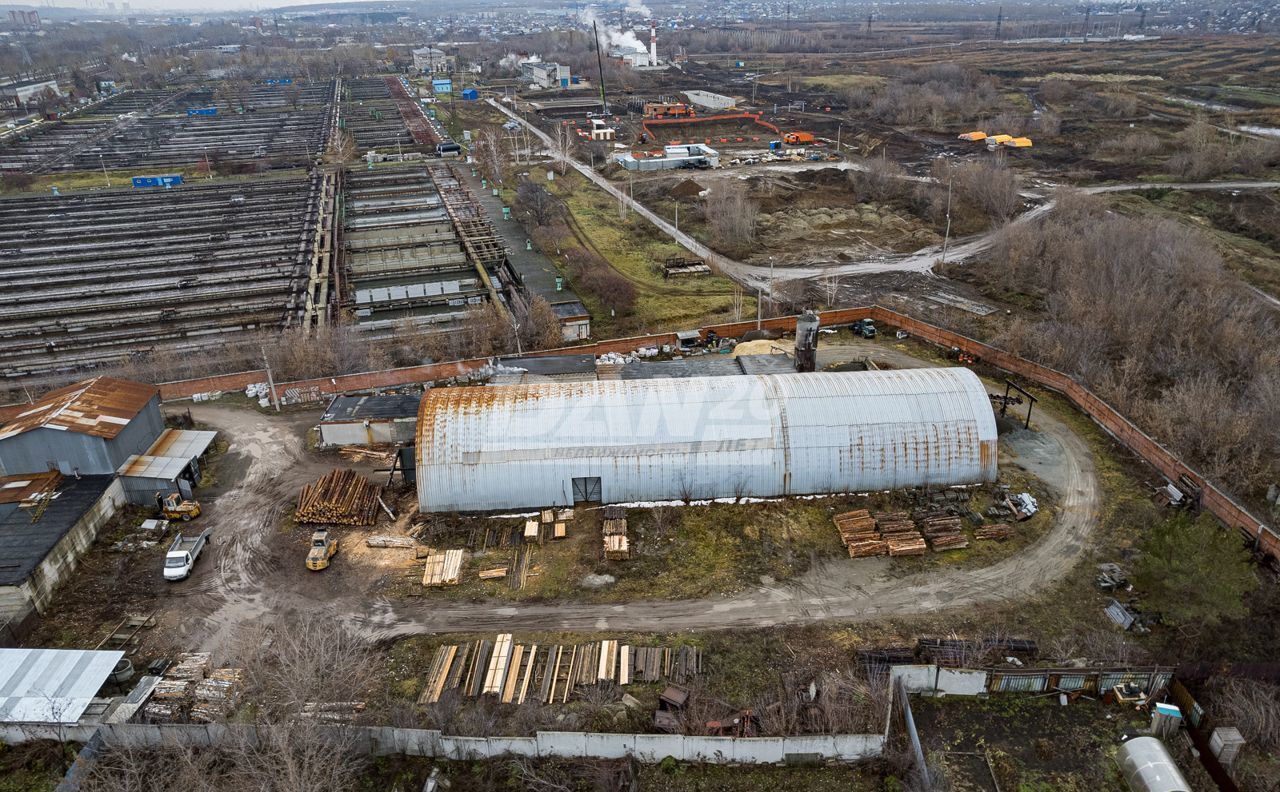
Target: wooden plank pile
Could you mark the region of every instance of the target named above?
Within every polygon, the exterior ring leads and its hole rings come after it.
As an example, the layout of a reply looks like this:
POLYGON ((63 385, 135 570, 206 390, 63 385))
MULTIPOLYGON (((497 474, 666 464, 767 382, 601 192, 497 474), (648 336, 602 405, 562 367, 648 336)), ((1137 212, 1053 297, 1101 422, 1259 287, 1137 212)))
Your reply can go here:
POLYGON ((873 514, 877 528, 886 544, 890 556, 907 556, 924 554, 927 550, 927 546, 915 523, 906 512, 883 512, 873 514))
POLYGON ((1011 526, 1007 524, 994 524, 987 526, 982 526, 975 529, 974 535, 976 540, 986 540, 1003 541, 1009 538, 1012 534, 1011 526))
POLYGON ((379 488, 354 471, 334 469, 312 484, 304 485, 300 494, 296 516, 297 523, 306 524, 330 524, 354 526, 369 526, 375 524, 378 507, 379 488))
POLYGON ((440 646, 433 656, 418 704, 435 704, 448 691, 454 690, 464 697, 494 695, 503 703, 521 704, 530 699, 548 704, 567 702, 577 687, 609 682, 624 685, 665 680, 681 684, 702 671, 702 651, 692 647, 633 647, 613 639, 574 645, 544 645, 515 643, 511 634, 499 634, 495 639, 440 646))
POLYGON ((941 515, 927 518, 920 523, 922 533, 935 551, 962 549, 968 547, 968 540, 964 533, 960 516, 941 515))
POLYGON ((152 691, 149 699, 143 710, 144 718, 151 722, 175 722, 185 719, 191 704, 192 691, 197 682, 205 678, 210 664, 210 653, 184 653, 178 655, 152 691))
POLYGON ((602 527, 603 539, 603 550, 605 558, 611 560, 627 560, 629 556, 629 541, 627 535, 627 521, 624 508, 611 506, 604 509, 604 518, 602 527))
POLYGON ((337 450, 340 455, 355 463, 364 463, 384 465, 388 465, 392 463, 396 454, 396 449, 389 447, 380 447, 342 446, 337 450))
POLYGON ((463 557, 463 549, 451 549, 449 550, 430 550, 426 559, 422 585, 430 587, 449 585, 458 585, 463 557))
POLYGON ((237 668, 222 668, 211 671, 208 677, 196 683, 194 690, 195 702, 191 711, 191 719, 196 722, 211 723, 223 720, 234 708, 238 702, 245 676, 244 670, 237 668))

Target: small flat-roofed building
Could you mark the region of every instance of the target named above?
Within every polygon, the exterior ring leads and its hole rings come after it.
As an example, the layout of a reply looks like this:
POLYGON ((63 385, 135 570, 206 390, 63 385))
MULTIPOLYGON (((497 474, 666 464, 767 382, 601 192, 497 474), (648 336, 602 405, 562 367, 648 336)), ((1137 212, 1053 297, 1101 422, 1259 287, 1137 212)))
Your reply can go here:
POLYGON ((71 650, 26 648, 0 648, 0 724, 42 724, 67 726, 79 722, 125 653, 119 651, 71 650))
POLYGON ((112 475, 131 455, 145 453, 164 429, 157 387, 150 385, 105 377, 98 377, 50 392, 10 417, 0 428, 0 475, 42 472, 55 469, 66 475, 112 475))
MULTIPOLYGON (((32 610, 45 611, 55 587, 73 571, 80 557, 94 542, 100 528, 114 516, 126 500, 120 481, 112 476, 62 476, 51 489, 42 487, 37 497, 29 498, 0 518, 0 624, 12 618, 20 620, 32 610)), ((0 481, 12 481, 13 477, 0 481)))
POLYGON ((201 476, 201 460, 216 438, 217 432, 166 428, 144 453, 131 455, 118 470, 126 497, 130 503, 149 506, 157 504, 157 493, 162 497, 176 491, 189 500, 193 495, 193 491, 201 476))
POLYGON ((331 401, 319 424, 321 446, 413 443, 421 394, 403 395, 338 396, 331 401))

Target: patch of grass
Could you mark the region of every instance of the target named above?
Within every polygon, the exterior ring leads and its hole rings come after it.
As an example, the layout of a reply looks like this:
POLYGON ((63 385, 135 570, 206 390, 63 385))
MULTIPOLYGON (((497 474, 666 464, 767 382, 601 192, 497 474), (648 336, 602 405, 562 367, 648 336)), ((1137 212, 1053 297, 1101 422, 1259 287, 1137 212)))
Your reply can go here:
POLYGON ((54 789, 74 760, 81 746, 73 743, 64 744, 53 741, 37 741, 14 745, 0 744, 0 792, 41 792, 54 789))
MULTIPOLYGON (((661 265, 667 257, 691 255, 636 214, 630 212, 625 220, 619 218, 616 202, 578 175, 572 173, 557 178, 552 189, 564 201, 583 240, 608 261, 611 267, 635 286, 638 296, 630 315, 613 317, 596 296, 577 289, 593 316, 593 335, 604 337, 677 327, 695 327, 703 324, 733 321, 733 283, 719 275, 670 280, 663 279, 661 265)), ((742 316, 749 316, 755 312, 754 299, 743 297, 742 316)))
MULTIPOLYGON (((825 74, 799 78, 798 82, 804 86, 833 91, 841 91, 856 88, 873 88, 884 84, 886 80, 884 76, 865 74, 825 74)), ((762 84, 767 81, 761 79, 762 84)))

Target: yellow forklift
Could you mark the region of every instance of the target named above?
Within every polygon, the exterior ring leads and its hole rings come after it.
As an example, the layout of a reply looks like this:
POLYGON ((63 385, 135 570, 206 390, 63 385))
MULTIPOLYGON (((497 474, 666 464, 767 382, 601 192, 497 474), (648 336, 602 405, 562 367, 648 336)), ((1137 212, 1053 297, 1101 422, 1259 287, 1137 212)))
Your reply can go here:
POLYGON ((320 529, 313 532, 311 539, 311 545, 306 560, 306 566, 309 570, 316 571, 322 570, 328 567, 331 559, 336 553, 338 549, 338 541, 330 537, 327 529, 320 529))
POLYGON ((184 499, 180 493, 175 492, 163 497, 157 495, 161 516, 166 519, 174 520, 189 521, 201 515, 201 507, 198 501, 184 499))

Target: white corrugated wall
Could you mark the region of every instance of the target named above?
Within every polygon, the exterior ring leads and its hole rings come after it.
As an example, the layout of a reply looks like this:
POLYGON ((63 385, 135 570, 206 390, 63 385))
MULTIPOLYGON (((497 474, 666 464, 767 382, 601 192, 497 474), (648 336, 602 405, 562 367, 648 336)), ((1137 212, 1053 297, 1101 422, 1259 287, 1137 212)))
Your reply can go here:
POLYGON ((983 383, 967 368, 795 374, 616 381, 434 389, 424 397, 419 418, 417 456, 419 498, 422 511, 470 511, 572 504, 574 478, 599 478, 603 502, 800 494, 888 489, 927 484, 943 485, 995 480, 997 427, 983 383))

